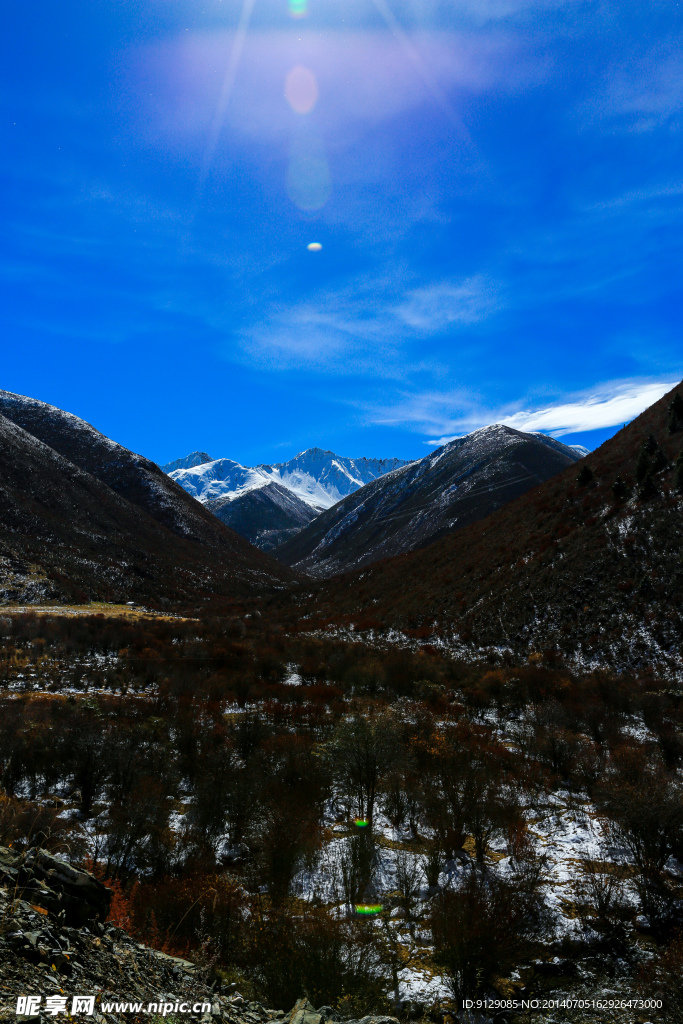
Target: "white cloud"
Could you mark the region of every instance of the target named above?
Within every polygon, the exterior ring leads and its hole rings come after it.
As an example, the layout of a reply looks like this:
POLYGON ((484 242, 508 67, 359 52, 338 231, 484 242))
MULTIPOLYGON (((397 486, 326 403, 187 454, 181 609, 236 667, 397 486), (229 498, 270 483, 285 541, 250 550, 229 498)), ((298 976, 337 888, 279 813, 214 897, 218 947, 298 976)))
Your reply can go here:
POLYGON ((537 430, 551 433, 556 436, 609 427, 630 421, 659 399, 677 384, 677 380, 650 382, 621 382, 576 400, 532 411, 522 411, 504 418, 503 422, 518 429, 530 431, 537 430))
POLYGON ((611 427, 630 421, 659 399, 678 383, 678 379, 654 380, 637 379, 611 382, 553 404, 534 408, 505 407, 487 408, 461 392, 439 393, 434 392, 405 396, 404 401, 391 406, 370 410, 369 419, 378 424, 410 426, 421 432, 442 436, 432 437, 426 443, 440 445, 495 421, 525 431, 541 431, 557 436, 611 427))

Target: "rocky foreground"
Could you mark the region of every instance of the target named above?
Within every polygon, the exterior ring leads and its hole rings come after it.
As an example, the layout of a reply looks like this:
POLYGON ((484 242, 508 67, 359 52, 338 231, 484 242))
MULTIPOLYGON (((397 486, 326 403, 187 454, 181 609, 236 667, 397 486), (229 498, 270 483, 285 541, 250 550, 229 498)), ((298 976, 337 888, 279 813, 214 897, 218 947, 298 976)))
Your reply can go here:
MULTIPOLYGON (((227 991, 211 967, 192 963, 140 944, 121 929, 106 923, 112 894, 94 876, 41 849, 19 854, 0 846, 0 1021, 15 1020, 42 1022, 71 1016, 74 998, 84 996, 86 1003, 72 1016, 104 1022, 148 1020, 163 1017, 175 1021, 201 1020, 204 1024, 267 1024, 322 1024, 343 1019, 330 1007, 314 1008, 304 997, 289 1013, 244 1000, 232 984, 227 991), (18 1015, 17 1000, 23 997, 25 1001, 18 1015), (92 1007, 86 1002, 94 997, 92 1007)), ((399 1024, 393 1017, 367 1017, 352 1024, 399 1024)))

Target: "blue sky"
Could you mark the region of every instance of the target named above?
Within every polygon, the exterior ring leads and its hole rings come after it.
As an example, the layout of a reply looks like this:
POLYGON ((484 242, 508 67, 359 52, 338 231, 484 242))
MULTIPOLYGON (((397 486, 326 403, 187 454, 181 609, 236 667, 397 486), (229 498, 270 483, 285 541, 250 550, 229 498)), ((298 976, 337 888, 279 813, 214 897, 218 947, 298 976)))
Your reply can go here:
POLYGON ((681 321, 683 290, 683 24, 678 4, 537 0, 206 0, 71 1, 65 5, 15 6, 6 12, 0 67, 0 308, 2 312, 2 387, 66 407, 121 442, 161 462, 198 448, 248 464, 283 460, 314 443, 348 455, 416 457, 440 441, 499 419, 594 447, 683 376, 681 321))

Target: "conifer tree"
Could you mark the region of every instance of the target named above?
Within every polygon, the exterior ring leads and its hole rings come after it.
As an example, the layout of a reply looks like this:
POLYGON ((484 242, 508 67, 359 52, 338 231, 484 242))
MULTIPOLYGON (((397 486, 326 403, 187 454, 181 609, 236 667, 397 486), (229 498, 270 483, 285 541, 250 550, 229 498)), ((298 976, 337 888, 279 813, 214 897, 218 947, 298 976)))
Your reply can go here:
POLYGON ((581 467, 577 476, 577 483, 582 487, 590 484, 594 478, 593 474, 589 466, 584 463, 581 467))
POLYGON ((678 392, 670 402, 668 408, 668 428, 670 435, 683 428, 683 396, 678 392))
POLYGON ((639 485, 642 485, 650 472, 651 466, 649 455, 644 444, 644 446, 640 449, 636 466, 636 479, 639 485))
POLYGON ((683 493, 683 449, 680 450, 676 463, 674 482, 674 486, 677 491, 683 493))

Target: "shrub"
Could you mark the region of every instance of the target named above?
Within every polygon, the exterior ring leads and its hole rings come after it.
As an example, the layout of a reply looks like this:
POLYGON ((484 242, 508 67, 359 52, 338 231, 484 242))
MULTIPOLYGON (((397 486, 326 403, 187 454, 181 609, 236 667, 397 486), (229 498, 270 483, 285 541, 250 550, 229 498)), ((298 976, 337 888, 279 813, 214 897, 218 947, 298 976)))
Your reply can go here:
POLYGON ((612 490, 615 500, 621 502, 626 501, 630 495, 631 490, 619 474, 615 479, 612 485, 612 490))
POLYGON ((605 828, 615 847, 627 848, 637 871, 635 882, 643 912, 649 919, 654 932, 660 935, 670 934, 680 914, 674 892, 665 871, 666 862, 670 856, 678 856, 683 850, 683 788, 674 773, 667 772, 657 760, 650 760, 643 746, 615 751, 606 779, 596 788, 596 800, 601 811, 605 816, 605 828))
POLYGON ((296 913, 296 907, 287 907, 278 914, 268 909, 251 917, 249 932, 251 942, 244 968, 263 998, 272 1006, 291 1006, 304 992, 315 1005, 338 1003, 342 999, 359 1008, 358 1017, 373 1010, 386 1010, 381 973, 380 953, 373 927, 358 919, 337 920, 322 909, 308 909, 302 913, 296 913))
POLYGON ((624 948, 626 937, 625 921, 629 914, 629 909, 626 902, 623 882, 615 865, 586 857, 581 862, 581 874, 576 880, 573 887, 578 906, 577 911, 584 929, 597 933, 600 943, 607 948, 616 952, 624 948))
POLYGON ((114 893, 110 918, 121 926, 128 927, 138 937, 167 952, 182 955, 199 948, 209 937, 222 962, 229 963, 242 960, 244 955, 244 923, 247 918, 246 894, 235 878, 227 874, 215 875, 188 875, 182 878, 167 878, 159 882, 133 883, 132 887, 126 887, 116 880, 104 882, 114 893))
POLYGON ((640 970, 639 987, 644 998, 661 998, 666 1008, 666 1019, 669 1024, 683 1024, 683 938, 679 933, 667 948, 658 950, 640 970))
POLYGON ((432 915, 432 929, 438 962, 445 968, 454 997, 461 998, 480 994, 498 978, 511 970, 521 959, 529 956, 535 942, 545 931, 545 913, 540 893, 542 875, 533 862, 520 862, 518 870, 505 878, 489 870, 472 869, 459 889, 442 891, 436 899, 432 915))
POLYGON ((63 852, 67 850, 78 856, 83 853, 85 846, 81 832, 72 822, 59 818, 58 810, 6 795, 0 789, 0 845, 14 848, 19 851, 35 847, 42 847, 52 852, 63 852))

